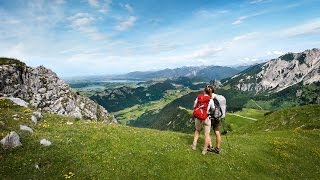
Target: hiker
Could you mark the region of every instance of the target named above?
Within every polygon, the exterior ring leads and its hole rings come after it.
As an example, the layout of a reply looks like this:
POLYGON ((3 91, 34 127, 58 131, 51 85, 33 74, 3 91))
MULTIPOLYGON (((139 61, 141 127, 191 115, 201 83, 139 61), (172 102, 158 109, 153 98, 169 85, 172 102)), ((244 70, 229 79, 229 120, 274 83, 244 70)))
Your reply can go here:
POLYGON ((196 131, 195 129, 193 144, 192 142, 191 148, 196 151, 196 147, 197 143, 200 133, 201 125, 203 125, 204 133, 205 137, 205 141, 202 153, 204 155, 206 154, 208 146, 211 144, 210 132, 211 126, 211 121, 209 117, 208 116, 210 109, 214 109, 214 103, 212 97, 211 99, 212 93, 212 89, 208 86, 206 86, 203 93, 198 95, 194 103, 194 110, 193 114, 195 119, 195 125, 196 131))
MULTIPOLYGON (((212 114, 210 118, 211 120, 211 125, 215 135, 216 140, 216 144, 215 148, 213 148, 211 140, 207 150, 210 152, 214 152, 214 153, 218 154, 220 153, 221 137, 219 130, 220 121, 220 117, 218 118, 215 117, 214 114, 212 114)), ((214 90, 213 86, 209 86, 210 90, 211 88, 212 95, 211 97, 214 103, 215 104, 216 104, 215 101, 217 101, 216 96, 219 96, 215 94, 215 90, 214 90)), ((220 106, 220 105, 216 107, 214 112, 212 113, 216 113, 218 112, 215 112, 220 110, 216 108, 220 106)), ((219 103, 218 101, 217 103, 219 103)))

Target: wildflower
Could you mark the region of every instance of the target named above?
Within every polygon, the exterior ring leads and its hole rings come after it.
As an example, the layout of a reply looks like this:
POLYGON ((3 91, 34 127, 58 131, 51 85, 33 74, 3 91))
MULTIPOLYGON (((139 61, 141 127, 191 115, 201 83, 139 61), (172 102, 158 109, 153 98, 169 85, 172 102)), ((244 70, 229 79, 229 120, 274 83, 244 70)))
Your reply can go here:
POLYGON ((73 172, 70 172, 64 175, 65 179, 69 179, 75 175, 73 172))

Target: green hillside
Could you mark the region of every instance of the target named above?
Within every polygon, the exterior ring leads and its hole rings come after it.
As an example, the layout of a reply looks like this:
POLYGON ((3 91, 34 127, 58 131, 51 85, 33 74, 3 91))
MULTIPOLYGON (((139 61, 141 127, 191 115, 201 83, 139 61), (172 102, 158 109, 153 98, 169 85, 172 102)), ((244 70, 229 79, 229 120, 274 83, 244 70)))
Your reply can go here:
POLYGON ((128 126, 142 127, 151 128, 162 130, 169 130, 190 133, 194 131, 194 124, 191 118, 191 110, 193 105, 194 99, 199 92, 192 92, 188 94, 174 100, 165 106, 160 110, 152 110, 148 111, 133 121, 129 121, 128 126))
POLYGON ((308 130, 320 130, 320 105, 306 105, 306 106, 290 108, 273 112, 266 113, 266 115, 258 120, 256 123, 246 126, 242 127, 241 132, 255 132, 264 131, 287 130, 297 130, 301 129, 308 130))
MULTIPOLYGON (((192 108, 195 97, 201 92, 197 91, 198 92, 192 92, 181 97, 176 99, 169 103, 160 110, 153 110, 147 111, 135 120, 129 121, 128 126, 151 128, 161 130, 168 130, 182 132, 186 133, 190 133, 194 132, 194 121, 191 119, 192 115, 192 108)), ((247 98, 246 94, 241 92, 236 93, 239 97, 232 96, 232 93, 228 93, 222 90, 218 90, 228 99, 227 104, 228 110, 237 110, 236 113, 228 113, 226 119, 226 127, 230 130, 234 130, 241 126, 253 121, 236 115, 247 116, 250 118, 258 118, 264 115, 268 111, 251 109, 252 110, 239 108, 243 104, 242 99, 247 98)))
MULTIPOLYGON (((267 132, 263 131, 249 134, 228 134, 228 141, 232 148, 227 147, 224 135, 221 155, 209 154, 202 156, 200 147, 203 143, 203 136, 201 136, 198 148, 195 152, 189 148, 193 138, 192 135, 172 132, 122 126, 63 117, 58 115, 44 114, 45 118, 37 125, 32 124, 30 118, 32 110, 15 106, 6 100, 0 100, 0 118, 7 126, 0 131, 0 139, 14 129, 21 137, 22 146, 10 151, 0 148, 0 155, 1 164, 0 175, 2 179, 66 179, 70 178, 79 179, 203 179, 211 179, 217 176, 221 179, 276 179, 280 178, 287 179, 316 179, 320 176, 319 172, 320 148, 320 129, 311 130, 307 129, 281 129, 267 132), (28 125, 34 129, 34 134, 18 131, 20 124, 28 125), (39 142, 43 137, 54 143, 48 147, 41 146, 39 142), (12 118, 16 113, 19 118, 17 121, 12 118), (67 125, 66 122, 73 122, 73 125, 67 125), (38 165, 39 169, 34 166, 38 165)), ((319 117, 319 113, 313 115, 319 117)), ((302 117, 301 121, 307 120, 302 117)))

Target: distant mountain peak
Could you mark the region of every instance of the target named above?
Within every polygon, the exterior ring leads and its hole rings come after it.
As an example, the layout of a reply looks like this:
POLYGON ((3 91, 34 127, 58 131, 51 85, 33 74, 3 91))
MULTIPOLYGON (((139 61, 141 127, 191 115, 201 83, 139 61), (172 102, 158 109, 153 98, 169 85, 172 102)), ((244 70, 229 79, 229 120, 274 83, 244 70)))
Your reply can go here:
POLYGON ((181 67, 172 69, 167 68, 162 70, 145 72, 130 72, 130 73, 118 76, 120 78, 142 79, 149 79, 164 78, 168 78, 189 77, 198 77, 201 79, 209 81, 213 79, 220 79, 228 77, 236 74, 240 72, 243 68, 238 69, 224 66, 185 66, 181 67))
POLYGON ((298 53, 287 53, 277 58, 264 63, 253 66, 242 72, 230 78, 223 80, 224 83, 227 84, 236 89, 244 91, 267 92, 276 91, 280 91, 298 83, 309 84, 320 81, 320 49, 314 48, 298 53))

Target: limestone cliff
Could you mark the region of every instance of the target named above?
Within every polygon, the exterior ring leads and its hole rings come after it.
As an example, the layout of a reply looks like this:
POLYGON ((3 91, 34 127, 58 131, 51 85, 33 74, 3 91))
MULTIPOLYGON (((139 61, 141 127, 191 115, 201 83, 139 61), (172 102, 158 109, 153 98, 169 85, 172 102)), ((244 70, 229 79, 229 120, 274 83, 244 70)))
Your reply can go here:
POLYGON ((52 71, 42 66, 36 68, 32 68, 17 60, 5 58, 0 58, 0 96, 15 97, 20 98, 30 103, 31 107, 39 108, 44 111, 50 112, 62 115, 105 121, 115 123, 117 123, 116 119, 111 115, 104 108, 88 98, 78 95, 70 90, 72 89, 52 71))
POLYGON ((315 48, 299 53, 288 53, 275 59, 273 59, 265 63, 256 65, 251 67, 244 71, 228 79, 224 80, 224 85, 228 84, 233 88, 243 91, 254 91, 258 93, 261 92, 277 92, 285 89, 298 83, 302 83, 306 85, 318 82, 320 81, 320 49, 315 48))

